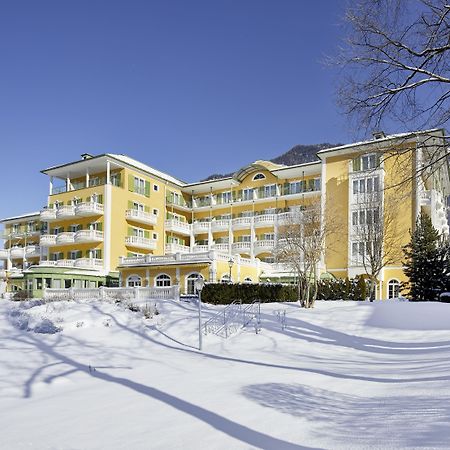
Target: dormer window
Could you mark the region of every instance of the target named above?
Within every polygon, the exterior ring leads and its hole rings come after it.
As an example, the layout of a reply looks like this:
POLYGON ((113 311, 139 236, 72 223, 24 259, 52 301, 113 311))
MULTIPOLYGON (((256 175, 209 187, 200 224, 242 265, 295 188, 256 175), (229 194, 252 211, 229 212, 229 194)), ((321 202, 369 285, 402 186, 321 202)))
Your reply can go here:
POLYGON ((378 154, 372 153, 374 154, 367 154, 359 156, 353 159, 352 163, 354 172, 363 171, 373 170, 379 167, 380 163, 380 158, 378 154))
POLYGON ((266 178, 264 174, 262 173, 257 173, 255 176, 254 174, 253 181, 264 179, 266 178))

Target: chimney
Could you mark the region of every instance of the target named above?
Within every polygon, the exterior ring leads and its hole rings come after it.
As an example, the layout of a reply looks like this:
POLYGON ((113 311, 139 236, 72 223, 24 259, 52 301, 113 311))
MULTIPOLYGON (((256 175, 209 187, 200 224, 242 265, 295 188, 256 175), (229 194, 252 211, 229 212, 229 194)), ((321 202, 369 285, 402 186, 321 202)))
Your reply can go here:
POLYGON ((377 140, 382 139, 386 137, 386 135, 383 131, 379 130, 380 131, 375 131, 372 133, 374 141, 375 140, 377 140))
POLYGON ((94 156, 88 153, 83 153, 82 155, 81 153, 81 157, 84 161, 85 160, 89 159, 93 157, 94 156))

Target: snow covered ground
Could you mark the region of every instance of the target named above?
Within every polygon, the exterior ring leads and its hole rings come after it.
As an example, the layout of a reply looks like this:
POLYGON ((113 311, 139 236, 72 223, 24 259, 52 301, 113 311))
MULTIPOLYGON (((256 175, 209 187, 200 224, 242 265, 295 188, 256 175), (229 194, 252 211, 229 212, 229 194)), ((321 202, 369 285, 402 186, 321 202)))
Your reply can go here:
MULTIPOLYGON (((213 336, 205 337, 203 353, 197 351, 197 311, 194 304, 158 301, 159 315, 147 319, 120 306, 97 302, 75 303, 59 302, 46 305, 0 302, 0 449, 241 449, 256 448, 279 449, 323 448, 332 449, 450 448, 450 304, 318 302, 314 310, 300 310, 296 304, 263 304, 261 331, 258 335, 252 326, 226 340, 213 336), (283 331, 274 312, 286 309, 288 327, 283 331)), ((204 316, 209 317, 221 307, 204 307, 204 316)))

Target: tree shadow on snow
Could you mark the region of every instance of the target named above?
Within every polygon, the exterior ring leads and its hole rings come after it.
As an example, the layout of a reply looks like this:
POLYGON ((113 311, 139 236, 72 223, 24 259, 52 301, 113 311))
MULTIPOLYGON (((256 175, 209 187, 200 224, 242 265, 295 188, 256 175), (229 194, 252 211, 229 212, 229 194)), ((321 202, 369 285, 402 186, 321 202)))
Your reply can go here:
POLYGON ((298 384, 268 383, 249 385, 241 390, 242 395, 264 407, 270 408, 295 417, 302 417, 313 423, 314 432, 318 437, 327 438, 335 443, 348 448, 350 443, 365 448, 405 448, 409 447, 448 448, 450 413, 449 398, 416 396, 364 397, 364 396, 344 394, 323 389, 308 387, 298 384))

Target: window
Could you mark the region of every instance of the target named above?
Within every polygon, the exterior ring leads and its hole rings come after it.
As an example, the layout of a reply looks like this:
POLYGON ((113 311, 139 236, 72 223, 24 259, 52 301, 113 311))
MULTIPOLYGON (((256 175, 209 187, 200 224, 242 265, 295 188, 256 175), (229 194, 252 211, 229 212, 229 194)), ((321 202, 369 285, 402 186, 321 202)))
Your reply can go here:
POLYGON ((159 186, 155 184, 153 186, 153 190, 156 192, 160 191, 159 190, 159 186))
POLYGON ((397 279, 393 279, 388 282, 388 299, 398 298, 400 295, 400 283, 397 279))
POLYGON ((153 215, 157 215, 156 216, 159 214, 159 210, 155 208, 153 210, 153 215))
POLYGON ((120 173, 113 173, 115 174, 111 174, 110 179, 111 184, 117 187, 120 187, 120 173))
POLYGON ((223 283, 229 283, 231 282, 229 274, 225 274, 223 275, 222 276, 220 282, 223 283))
POLYGON ((139 287, 143 284, 142 283, 141 277, 140 277, 136 275, 130 275, 127 279, 127 286, 130 287, 139 287))
POLYGON ((186 279, 186 293, 189 295, 194 295, 196 294, 195 283, 198 279, 203 279, 202 275, 198 273, 194 273, 189 275, 186 279))
POLYGON ((155 240, 157 240, 158 236, 157 233, 153 232, 152 234, 152 238, 155 240))
POLYGON ((99 177, 93 177, 89 179, 89 185, 90 187, 95 186, 99 186, 101 183, 101 181, 99 177))
POLYGON ((251 235, 240 235, 242 236, 238 236, 237 241, 240 242, 251 242, 251 235))
POLYGON ((145 193, 145 180, 137 177, 134 177, 134 192, 140 194, 144 195, 145 193))
POLYGON ((64 286, 66 289, 71 287, 72 284, 72 280, 68 279, 65 279, 64 282, 64 286))
POLYGON ((167 287, 171 286, 171 277, 166 274, 161 274, 157 276, 155 280, 155 286, 158 287, 167 287))
POLYGON ((359 156, 353 159, 352 164, 354 172, 360 171, 364 171, 373 170, 380 166, 380 159, 378 154, 367 154, 365 155, 359 156))
POLYGON ((256 173, 258 174, 254 175, 253 180, 254 181, 262 179, 265 179, 266 178, 264 174, 260 173, 256 173))
POLYGON ((244 283, 253 283, 253 281, 250 277, 246 277, 244 280, 244 283))
POLYGON ((358 179, 353 181, 353 195, 369 193, 375 193, 380 191, 380 187, 379 176, 373 177, 367 177, 358 179))
POLYGON ((352 211, 352 226, 363 225, 371 225, 379 223, 380 217, 379 208, 371 208, 367 209, 362 209, 358 211, 352 211))
POLYGON ((217 203, 220 204, 231 203, 232 201, 232 195, 231 191, 227 191, 229 192, 224 192, 217 194, 217 203))
POLYGON ((253 192, 254 192, 253 188, 249 188, 247 189, 243 189, 242 194, 242 200, 245 201, 249 200, 253 200, 254 196, 253 192))
POLYGON ((43 279, 41 278, 36 278, 35 283, 36 281, 36 290, 42 290, 43 286, 43 279))
POLYGON ((276 184, 271 184, 273 185, 267 185, 263 187, 263 192, 262 190, 263 196, 263 198, 273 197, 276 196, 277 193, 276 184))

